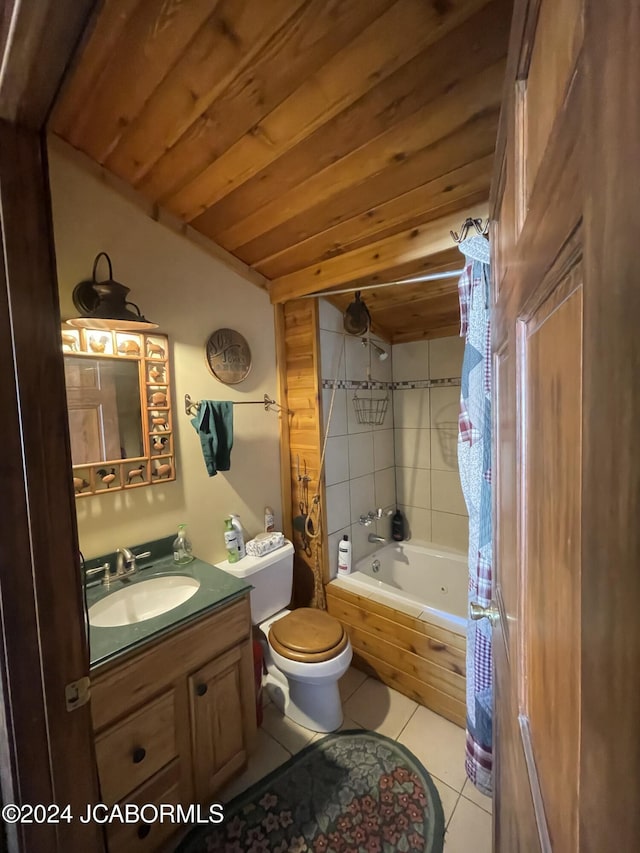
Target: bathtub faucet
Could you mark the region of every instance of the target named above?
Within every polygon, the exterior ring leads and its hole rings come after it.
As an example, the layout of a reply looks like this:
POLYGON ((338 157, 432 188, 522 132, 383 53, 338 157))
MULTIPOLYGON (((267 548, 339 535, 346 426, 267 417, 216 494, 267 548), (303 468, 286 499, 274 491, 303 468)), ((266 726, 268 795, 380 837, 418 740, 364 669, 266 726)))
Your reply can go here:
POLYGON ((385 511, 382 507, 378 507, 375 511, 371 510, 365 515, 364 514, 359 517, 359 523, 365 526, 369 526, 373 521, 382 519, 393 514, 393 510, 391 509, 385 511))
POLYGON ((368 541, 371 543, 385 543, 388 541, 383 537, 379 536, 371 532, 368 536, 368 541))

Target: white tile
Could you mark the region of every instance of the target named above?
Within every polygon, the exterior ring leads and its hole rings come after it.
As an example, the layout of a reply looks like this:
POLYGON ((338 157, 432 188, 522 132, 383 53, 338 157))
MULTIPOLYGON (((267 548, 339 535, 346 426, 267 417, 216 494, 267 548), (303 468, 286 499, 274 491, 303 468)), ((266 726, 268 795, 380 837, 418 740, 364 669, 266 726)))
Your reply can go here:
POLYGON ((330 577, 332 579, 337 577, 338 551, 338 546, 344 535, 351 536, 351 528, 350 525, 328 535, 329 563, 330 577))
POLYGON ((343 316, 342 312, 325 299, 321 297, 318 301, 319 309, 319 329, 326 330, 342 334, 344 333, 343 320, 343 316))
POLYGON ((443 338, 434 339, 429 342, 429 357, 430 379, 458 378, 461 376, 464 351, 464 339, 458 336, 452 336, 443 338))
POLYGON ((458 443, 458 428, 453 427, 443 427, 431 430, 431 469, 442 470, 458 471, 458 457, 457 453, 458 443))
POLYGON ((462 789, 466 776, 464 764, 465 758, 465 730, 426 708, 419 706, 398 740, 414 753, 430 773, 432 773, 458 792, 462 789))
POLYGON ((383 429, 381 430, 374 430, 373 436, 374 444, 374 467, 376 471, 386 468, 391 467, 395 464, 394 449, 394 429, 383 429))
POLYGON ((381 547, 381 543, 372 543, 368 541, 369 534, 376 532, 375 525, 365 526, 355 522, 351 527, 352 555, 352 564, 354 567, 359 560, 363 559, 371 554, 381 547))
POLYGON ((457 429, 459 412, 460 390, 460 386, 431 387, 431 427, 436 428, 457 429))
POLYGON ((408 343, 394 344, 392 349, 393 361, 393 381, 399 381, 425 379, 429 378, 429 354, 428 341, 417 341, 408 343))
POLYGON ((331 331, 320 330, 320 337, 321 363, 321 378, 333 380, 336 379, 345 379, 345 356, 343 350, 343 346, 344 336, 331 331))
POLYGON ((365 673, 352 666, 351 666, 338 683, 341 698, 343 703, 360 687, 367 677, 365 673))
MULTIPOLYGON (((350 718, 344 715, 342 724, 340 726, 336 731, 354 730, 363 729, 360 725, 350 718)), ((317 733, 312 740, 313 743, 327 736, 325 733, 317 733)))
MULTIPOLYGON (((395 467, 390 467, 375 472, 375 507, 383 508, 395 505, 396 501, 395 478, 395 467)), ((388 528, 382 535, 389 536, 388 528)))
POLYGON ((397 466, 425 469, 429 469, 431 465, 431 429, 416 429, 398 428, 394 430, 395 436, 395 460, 397 466))
POLYGON ((373 474, 374 468, 373 432, 363 433, 364 434, 350 435, 348 439, 349 466, 351 480, 368 474, 373 474))
POLYGON ((237 795, 274 770, 290 758, 290 753, 265 731, 261 727, 257 732, 256 748, 249 759, 248 765, 244 772, 216 795, 220 802, 227 803, 237 795))
POLYGON ((430 542, 432 534, 431 529, 431 510, 418 507, 399 505, 399 507, 406 517, 407 527, 407 535, 409 539, 430 542))
POLYGON ((426 388, 416 388, 418 389, 395 390, 393 395, 394 409, 394 425, 396 429, 405 428, 428 428, 430 424, 430 411, 429 407, 430 389, 426 388))
POLYGON ((322 389, 322 396, 324 431, 327 432, 327 426, 329 423, 329 428, 328 432, 329 436, 343 435, 347 435, 347 391, 343 389, 335 389, 335 396, 334 389, 322 389), (332 395, 334 395, 333 409, 331 409, 331 403, 332 395), (331 421, 328 420, 331 413, 331 421))
POLYGON ((349 501, 350 490, 348 482, 330 486, 326 488, 327 526, 327 531, 329 534, 342 529, 348 524, 350 516, 349 501))
POLYGON ((348 436, 342 436, 328 437, 326 445, 326 450, 324 462, 325 484, 328 486, 341 482, 346 482, 349 478, 349 467, 348 436))
POLYGON ((363 433, 372 431, 372 426, 369 424, 362 424, 358 422, 354 405, 353 400, 354 395, 357 394, 359 398, 368 397, 373 393, 374 397, 384 392, 370 392, 369 390, 359 391, 347 390, 347 397, 346 409, 347 417, 347 425, 349 434, 363 433))
POLYGON ((441 802, 443 807, 445 827, 447 826, 456 806, 460 794, 435 776, 430 774, 440 796, 441 802))
POLYGON ((467 510, 461 487, 458 471, 447 471, 431 470, 431 507, 435 510, 460 515, 467 515, 467 510))
MULTIPOLYGON (((372 473, 358 478, 352 479, 350 483, 350 518, 352 523, 356 523, 361 515, 365 515, 370 511, 374 509, 375 498, 374 485, 374 477, 372 473)), ((327 506, 329 503, 328 489, 327 491, 327 506)))
POLYGON ((312 740, 316 733, 299 725, 284 715, 272 702, 264 711, 262 725, 265 731, 292 754, 297 753, 312 740))
POLYGON ((428 470, 396 466, 396 484, 397 500, 399 504, 430 509, 431 505, 431 472, 428 470))
POLYGON ((465 798, 460 797, 448 825, 444 848, 444 853, 468 853, 472 851, 476 853, 492 853, 492 818, 488 813, 465 798))
POLYGON ((462 795, 491 814, 492 812, 492 798, 479 791, 468 777, 462 790, 462 795))
POLYGON ((432 542, 453 548, 459 551, 466 552, 468 548, 468 517, 435 511, 432 511, 432 542))
MULTIPOLYGON (((370 351, 368 345, 363 345, 362 338, 348 335, 345 337, 346 357, 346 378, 353 381, 362 381, 369 378, 370 351)), ((374 358, 373 352, 370 357, 374 358)))
POLYGON ((344 706, 345 714, 367 729, 378 732, 392 738, 396 739, 418 707, 416 702, 376 680, 368 678, 347 701, 344 706))

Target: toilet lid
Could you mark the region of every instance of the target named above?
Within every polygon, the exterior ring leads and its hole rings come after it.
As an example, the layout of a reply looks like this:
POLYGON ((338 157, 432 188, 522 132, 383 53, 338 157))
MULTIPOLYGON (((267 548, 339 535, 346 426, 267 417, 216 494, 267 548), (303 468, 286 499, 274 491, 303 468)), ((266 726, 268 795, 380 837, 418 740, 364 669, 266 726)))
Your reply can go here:
POLYGON ((288 659, 303 662, 319 662, 329 660, 337 656, 348 645, 348 637, 341 623, 326 612, 311 608, 299 608, 273 623, 269 632, 269 641, 273 649, 279 654, 288 659))

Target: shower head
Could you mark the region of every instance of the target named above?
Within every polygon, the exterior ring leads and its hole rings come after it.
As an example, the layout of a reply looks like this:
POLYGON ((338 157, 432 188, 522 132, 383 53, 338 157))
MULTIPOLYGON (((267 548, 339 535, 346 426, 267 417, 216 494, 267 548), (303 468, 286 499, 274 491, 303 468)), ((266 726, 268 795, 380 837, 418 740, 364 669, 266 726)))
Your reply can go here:
POLYGON ((386 360, 388 357, 388 353, 381 347, 374 342, 363 337, 362 342, 363 346, 369 346, 375 351, 378 358, 382 361, 386 360))

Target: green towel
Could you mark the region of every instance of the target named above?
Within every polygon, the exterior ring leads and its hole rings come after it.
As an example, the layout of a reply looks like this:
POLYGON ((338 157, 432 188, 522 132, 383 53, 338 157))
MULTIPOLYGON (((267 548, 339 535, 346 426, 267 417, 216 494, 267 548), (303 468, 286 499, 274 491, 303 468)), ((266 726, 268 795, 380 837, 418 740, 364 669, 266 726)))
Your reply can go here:
POLYGON ((202 400, 197 415, 191 421, 200 438, 204 460, 209 476, 215 476, 218 471, 228 471, 230 467, 230 459, 233 442, 233 403, 228 401, 220 401, 202 400))

